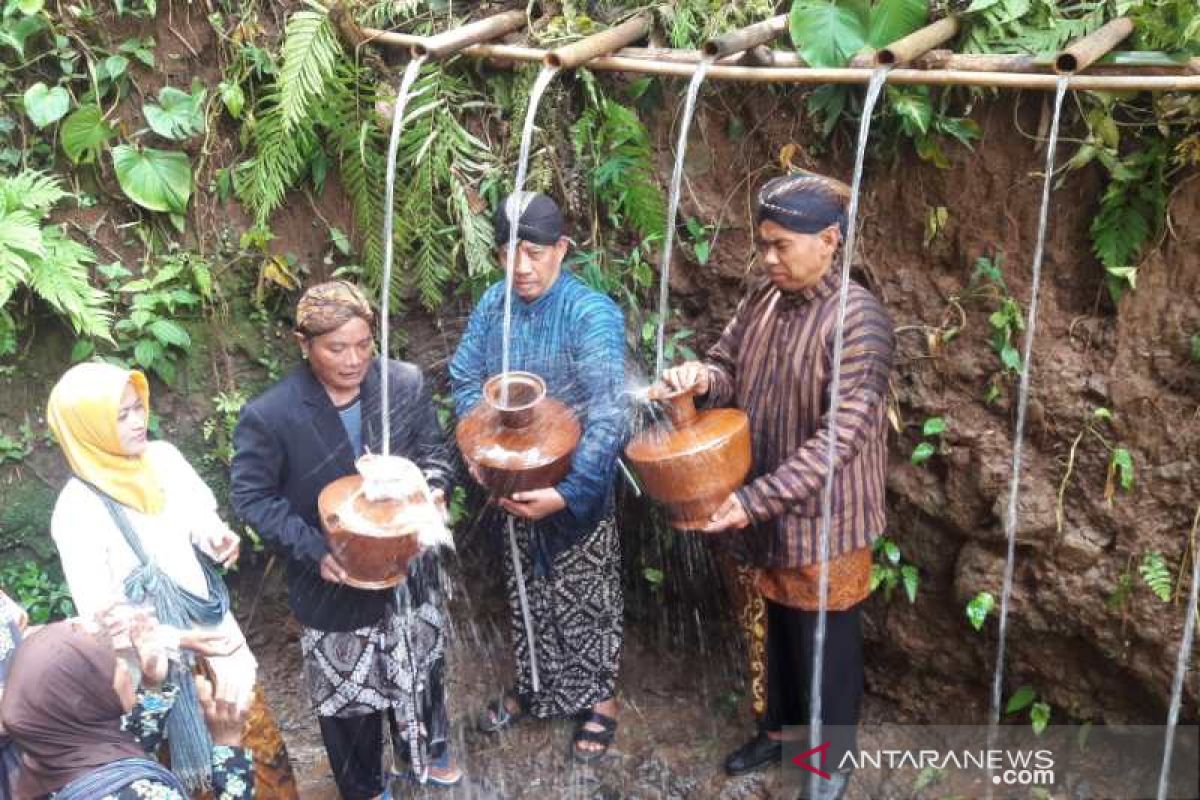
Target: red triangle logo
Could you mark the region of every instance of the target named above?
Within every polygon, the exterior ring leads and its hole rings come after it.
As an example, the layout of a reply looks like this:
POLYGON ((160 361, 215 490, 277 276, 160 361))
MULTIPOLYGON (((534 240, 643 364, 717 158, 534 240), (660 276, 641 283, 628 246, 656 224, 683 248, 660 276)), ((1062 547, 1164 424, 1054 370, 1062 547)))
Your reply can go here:
POLYGON ((792 763, 801 768, 817 775, 825 779, 831 779, 831 775, 819 768, 807 762, 807 758, 819 752, 820 756, 820 765, 823 766, 826 760, 831 743, 828 741, 818 746, 810 749, 792 758, 792 763))

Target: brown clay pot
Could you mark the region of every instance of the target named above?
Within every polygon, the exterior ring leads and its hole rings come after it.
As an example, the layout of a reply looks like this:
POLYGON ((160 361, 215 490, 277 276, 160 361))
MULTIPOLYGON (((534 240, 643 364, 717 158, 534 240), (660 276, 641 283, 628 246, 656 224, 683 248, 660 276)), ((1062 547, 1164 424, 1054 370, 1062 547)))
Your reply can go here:
POLYGON ((417 469, 418 482, 413 479, 396 498, 369 499, 371 486, 364 492, 364 476, 360 474, 345 476, 327 485, 318 496, 319 513, 331 552, 348 574, 347 584, 361 589, 382 589, 396 586, 405 579, 409 562, 421 549, 421 531, 432 524, 440 524, 440 511, 433 510, 427 486, 417 469))
POLYGON ((456 439, 463 457, 473 468, 484 487, 494 496, 507 496, 516 492, 553 487, 569 473, 572 455, 581 435, 581 427, 574 413, 563 403, 547 396, 545 382, 533 373, 511 371, 491 378, 484 384, 484 399, 461 420, 456 429, 456 439))
POLYGON ((725 408, 697 411, 690 391, 651 397, 666 404, 669 423, 652 427, 634 437, 625 450, 626 455, 642 482, 646 493, 667 507, 670 525, 681 530, 695 530, 703 527, 728 496, 742 485, 751 467, 751 448, 748 416, 740 410, 725 408))

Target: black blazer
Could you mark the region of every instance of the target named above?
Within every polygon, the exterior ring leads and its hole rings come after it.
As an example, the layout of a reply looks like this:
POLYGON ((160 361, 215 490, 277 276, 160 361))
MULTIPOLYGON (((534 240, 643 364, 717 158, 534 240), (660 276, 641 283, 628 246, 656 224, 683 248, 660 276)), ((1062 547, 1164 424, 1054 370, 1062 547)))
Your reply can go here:
MULTIPOLYGON (((243 408, 235 431, 231 481, 231 499, 234 512, 276 551, 286 556, 290 608, 303 625, 323 631, 348 631, 378 622, 394 594, 391 590, 363 590, 324 581, 319 574, 319 561, 329 551, 319 521, 317 502, 319 492, 332 481, 355 472, 355 456, 343 424, 326 391, 305 362, 243 408)), ((449 497, 455 470, 454 461, 438 421, 432 398, 420 369, 411 363, 389 360, 391 453, 413 460, 425 473, 431 486, 443 489, 449 497)), ((361 385, 363 445, 372 452, 381 452, 381 359, 377 359, 361 385)))

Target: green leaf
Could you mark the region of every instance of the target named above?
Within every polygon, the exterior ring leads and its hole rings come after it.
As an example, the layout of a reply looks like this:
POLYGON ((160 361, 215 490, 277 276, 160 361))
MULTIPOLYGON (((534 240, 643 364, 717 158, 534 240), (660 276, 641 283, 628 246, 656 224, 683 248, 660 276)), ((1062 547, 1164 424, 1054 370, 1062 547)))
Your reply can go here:
POLYGON ((203 109, 206 93, 202 87, 197 87, 190 94, 169 86, 164 86, 159 93, 159 104, 145 103, 143 109, 147 123, 154 132, 165 138, 180 141, 203 132, 205 127, 205 121, 203 109))
POLYGON ((94 162, 106 143, 118 132, 104 120, 101 109, 95 104, 88 104, 80 107, 66 118, 61 129, 61 147, 70 160, 76 164, 94 162))
POLYGON ((125 75, 128 69, 129 61, 125 56, 115 54, 106 58, 101 64, 98 70, 98 77, 105 79, 111 82, 116 80, 125 75))
POLYGON ((882 0, 870 9, 866 40, 868 44, 876 48, 882 48, 911 33, 924 25, 928 16, 928 0, 882 0))
POLYGON ((910 457, 911 464, 919 465, 930 459, 936 452, 934 445, 928 442, 921 442, 913 451, 910 457))
POLYGON ((184 153, 147 148, 140 149, 127 145, 119 145, 112 150, 114 167, 121 187, 125 194, 137 204, 149 210, 185 214, 192 187, 191 164, 184 153))
POLYGON ((1010 714, 1018 712, 1029 706, 1035 699, 1036 693, 1032 686, 1024 685, 1018 689, 1014 695, 1009 700, 1006 707, 1006 714, 1010 714))
POLYGON ((95 353, 95 344, 90 340, 77 340, 71 351, 70 360, 73 364, 88 360, 95 353))
POLYGON ((1099 419, 1103 419, 1108 421, 1112 421, 1113 417, 1112 411, 1104 407, 1098 407, 1093 412, 1093 416, 1099 419))
POLYGON ((33 123, 40 129, 54 123, 66 115, 70 107, 70 96, 66 89, 60 86, 48 88, 45 83, 39 81, 26 90, 23 97, 25 112, 33 123))
POLYGON ((185 350, 190 347, 191 339, 187 332, 179 325, 171 320, 163 319, 157 319, 148 326, 149 332, 162 344, 166 346, 174 346, 185 350))
POLYGON ((1032 726, 1034 733, 1040 735, 1048 725, 1051 715, 1051 707, 1047 703, 1039 701, 1033 704, 1030 710, 1030 717, 1032 726))
POLYGON ((972 627, 977 631, 981 630, 984 623, 988 615, 994 606, 995 601, 993 595, 988 592, 980 592, 967 603, 966 610, 966 615, 972 627))
POLYGON ((1171 598, 1172 584, 1171 574, 1161 553, 1154 551, 1149 551, 1143 555, 1139 568, 1139 573, 1145 583, 1162 602, 1169 602, 1171 598))
POLYGON ((698 263, 702 265, 706 264, 708 262, 711 252, 711 244, 707 241, 700 241, 695 244, 694 250, 698 263))
POLYGON ((792 7, 789 20, 790 33, 796 50, 808 65, 814 67, 842 67, 866 45, 869 21, 867 0, 797 0, 792 7))
POLYGON ((17 5, 18 10, 23 14, 27 16, 39 13, 44 7, 44 0, 18 0, 17 5))
POLYGON ((900 570, 904 588, 907 597, 910 604, 915 603, 919 584, 919 573, 917 567, 911 564, 905 564, 900 570))
POLYGON ((1191 347, 1190 354, 1193 361, 1200 363, 1200 333, 1195 333, 1191 338, 1191 347))
POLYGON ((643 572, 644 578, 652 585, 657 587, 663 583, 665 576, 663 571, 659 569, 650 567, 646 567, 643 572))
POLYGON ((1005 345, 1000 352, 1001 361, 1007 371, 1020 372, 1022 367, 1022 360, 1019 351, 1011 345, 1005 345))
POLYGON ((883 551, 887 560, 894 565, 900 564, 901 556, 901 552, 898 546, 890 538, 883 540, 883 551))
POLYGON ((1128 491, 1132 489, 1134 481, 1134 468, 1132 456, 1127 449, 1118 447, 1112 453, 1111 460, 1117 471, 1120 486, 1123 490, 1128 491))
POLYGON ((25 59, 25 43, 29 38, 45 29, 48 26, 41 15, 30 15, 19 20, 15 23, 7 22, 0 26, 0 43, 8 46, 15 50, 21 59, 25 59))
POLYGON ((911 137, 926 134, 929 130, 933 115, 933 107, 927 92, 922 92, 909 89, 899 90, 893 90, 889 87, 888 98, 889 104, 900 120, 905 133, 911 137))
POLYGON ((942 435, 946 429, 946 424, 944 418, 940 417, 930 417, 924 422, 923 429, 923 435, 927 437, 942 435))
POLYGON ((152 339, 139 339, 136 344, 134 350, 134 358, 138 365, 145 369, 151 368, 154 364, 163 354, 163 346, 158 342, 152 339))
POLYGON ((223 81, 218 85, 218 89, 222 102, 233 118, 241 120, 245 102, 245 95, 239 83, 223 81))

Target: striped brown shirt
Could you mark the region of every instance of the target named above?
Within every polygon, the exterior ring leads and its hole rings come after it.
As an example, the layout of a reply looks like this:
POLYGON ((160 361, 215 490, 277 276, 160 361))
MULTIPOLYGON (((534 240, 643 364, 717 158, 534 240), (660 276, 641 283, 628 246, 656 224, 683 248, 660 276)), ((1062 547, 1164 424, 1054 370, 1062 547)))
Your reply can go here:
MULTIPOLYGON (((736 493, 755 525, 747 540, 754 564, 776 567, 797 567, 818 563, 821 501, 827 466, 829 396, 840 278, 835 265, 817 285, 798 292, 781 292, 767 281, 752 287, 709 355, 710 405, 735 405, 749 414, 754 464, 748 482, 736 493)), ((832 558, 869 545, 885 529, 886 399, 894 346, 893 325, 883 306, 864 286, 851 282, 845 324, 835 470, 830 553, 832 558)))

